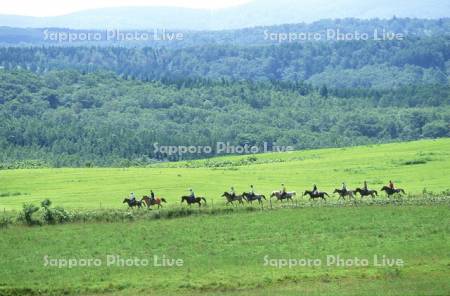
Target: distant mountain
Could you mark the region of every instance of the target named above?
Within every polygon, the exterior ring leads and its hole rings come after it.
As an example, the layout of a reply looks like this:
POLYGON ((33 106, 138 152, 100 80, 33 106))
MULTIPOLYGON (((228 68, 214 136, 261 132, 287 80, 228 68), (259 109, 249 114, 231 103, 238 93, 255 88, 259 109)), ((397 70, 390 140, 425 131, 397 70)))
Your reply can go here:
POLYGON ((214 10, 160 7, 138 7, 108 8, 82 11, 66 15, 53 17, 35 17, 8 15, 0 15, 0 26, 40 28, 45 27, 62 27, 78 29, 103 29, 107 28, 138 29, 164 28, 174 30, 220 30, 284 24, 290 23, 311 22, 323 19, 352 17, 361 19, 402 17, 435 19, 450 16, 450 2, 438 0, 419 1, 415 0, 368 0, 364 1, 348 0, 337 0, 333 1, 323 0, 255 0, 247 4, 230 8, 214 10))

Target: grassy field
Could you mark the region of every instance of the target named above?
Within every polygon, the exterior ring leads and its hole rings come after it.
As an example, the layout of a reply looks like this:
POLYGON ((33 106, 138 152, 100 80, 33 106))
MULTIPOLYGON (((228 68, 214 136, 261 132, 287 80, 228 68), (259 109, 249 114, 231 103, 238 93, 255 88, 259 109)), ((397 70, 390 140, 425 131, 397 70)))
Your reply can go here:
POLYGON ((237 211, 220 211, 216 216, 211 209, 223 209, 224 200, 219 196, 232 185, 242 192, 252 183, 262 194, 278 189, 281 182, 288 184, 288 189, 300 192, 316 183, 321 190, 331 191, 344 180, 351 187, 360 186, 365 179, 377 190, 390 179, 411 194, 411 201, 420 198, 424 188, 437 193, 450 189, 450 139, 442 139, 364 147, 316 150, 279 154, 217 158, 192 162, 159 164, 149 168, 109 169, 44 169, 0 171, 0 208, 5 209, 3 215, 14 215, 24 202, 38 203, 45 198, 51 199, 54 205, 85 212, 112 209, 127 209, 121 202, 131 190, 140 195, 147 194, 151 188, 169 200, 168 208, 160 212, 178 211, 180 197, 190 186, 210 200, 206 211, 193 210, 204 214, 178 218, 154 219, 156 211, 132 211, 145 217, 132 222, 95 222, 33 227, 28 227, 16 223, 0 229, 0 295, 300 295, 450 295, 450 252, 450 202, 435 203, 337 204, 309 203, 298 197, 302 207, 265 209, 245 207, 237 211), (51 259, 97 260, 98 266, 69 268, 44 265, 51 259), (303 259, 320 260, 320 264, 279 268, 266 264, 269 258, 271 263, 303 259), (138 258, 140 263, 108 265, 107 255, 119 256, 123 259, 138 258), (171 262, 175 259, 183 260, 181 267, 155 266, 154 255, 160 262, 163 256, 171 262), (380 264, 383 256, 392 260, 401 260, 403 264, 375 266, 374 255, 380 264), (347 264, 327 264, 327 256, 346 260, 347 264), (367 260, 367 264, 348 266, 347 258, 356 261, 367 260))
POLYGON ((234 185, 238 192, 249 191, 249 184, 254 184, 257 191, 266 194, 274 190, 279 190, 281 183, 285 183, 291 191, 301 192, 316 183, 320 190, 331 192, 345 181, 350 189, 361 185, 365 179, 369 182, 369 187, 378 190, 391 179, 400 187, 412 194, 421 194, 424 188, 434 192, 439 192, 450 189, 450 139, 440 139, 382 145, 336 149, 313 150, 288 153, 225 157, 202 161, 161 164, 147 168, 98 168, 74 169, 70 168, 52 169, 8 170, 0 172, 0 209, 10 210, 19 209, 24 202, 39 202, 45 198, 51 199, 55 205, 76 209, 117 208, 124 207, 121 200, 131 192, 135 192, 137 196, 148 195, 151 189, 168 200, 169 204, 179 204, 179 197, 188 193, 187 189, 191 187, 195 190, 196 194, 205 196, 216 204, 224 202, 220 195, 234 185))
POLYGON ((0 275, 0 294, 7 295, 35 294, 48 295, 74 294, 97 295, 200 295, 302 295, 448 295, 450 291, 449 276, 450 256, 448 251, 450 226, 448 206, 413 206, 395 207, 383 207, 286 209, 215 216, 203 216, 146 222, 74 224, 40 227, 13 226, 0 231, 1 264, 0 275), (107 254, 130 258, 147 258, 151 261, 154 255, 183 260, 183 267, 160 267, 151 265, 142 267, 105 266, 107 254), (102 266, 63 268, 44 266, 46 255, 52 258, 96 258, 102 261, 102 266), (277 268, 265 265, 265 256, 271 259, 322 259, 322 266, 308 267, 277 268), (344 259, 356 258, 369 260, 369 266, 346 267, 326 264, 326 255, 339 256, 344 259), (373 255, 404 260, 404 267, 373 266, 373 255))

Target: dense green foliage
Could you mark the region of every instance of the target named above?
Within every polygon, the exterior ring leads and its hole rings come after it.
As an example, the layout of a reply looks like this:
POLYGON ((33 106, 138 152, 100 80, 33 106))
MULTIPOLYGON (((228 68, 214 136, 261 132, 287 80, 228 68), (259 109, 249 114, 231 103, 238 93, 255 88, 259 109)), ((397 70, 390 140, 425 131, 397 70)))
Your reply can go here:
MULTIPOLYGON (((0 126, 0 161, 3 167, 126 165, 146 164, 155 159, 165 159, 167 155, 155 152, 154 145, 215 146, 217 142, 229 142, 233 145, 260 145, 264 142, 276 145, 290 145, 297 149, 350 145, 398 140, 410 140, 425 137, 444 137, 449 135, 449 100, 450 38, 447 33, 449 19, 421 20, 394 18, 390 20, 325 20, 311 24, 288 25, 218 32, 196 32, 182 45, 154 46, 85 46, 20 46, 0 47, 0 114, 3 120, 0 126), (296 42, 279 44, 275 41, 264 40, 264 32, 319 32, 335 26, 345 32, 369 32, 381 27, 389 31, 404 32, 407 40, 387 41, 296 42)), ((21 31, 3 28, 4 35, 21 36, 21 31)), ((206 153, 197 153, 186 158, 206 157, 206 153)))
POLYGON ((41 73, 53 69, 74 69, 86 72, 98 70, 111 70, 126 78, 131 77, 143 80, 148 80, 197 78, 237 80, 266 80, 307 81, 320 86, 324 83, 330 87, 359 87, 392 88, 400 85, 423 84, 448 84, 447 72, 450 65, 450 36, 420 39, 411 39, 400 41, 352 41, 328 43, 320 42, 313 42, 298 44, 284 44, 276 46, 259 46, 239 47, 228 45, 208 45, 182 49, 151 48, 91 47, 8 47, 0 48, 0 66, 9 69, 21 68, 41 73))
MULTIPOLYGON (((39 161, 58 166, 111 165, 129 165, 134 159, 137 163, 147 163, 152 159, 163 159, 167 156, 155 152, 154 144, 165 145, 198 145, 215 147, 217 142, 229 142, 235 145, 260 145, 264 142, 280 145, 293 145, 296 149, 332 146, 341 146, 397 140, 410 140, 425 137, 444 137, 449 135, 449 86, 429 86, 407 87, 389 91, 317 89, 302 83, 211 82, 204 80, 191 80, 164 82, 144 82, 136 80, 124 80, 110 73, 81 74, 75 71, 50 72, 40 76, 26 71, 4 71, 0 72, 0 114, 2 121, 0 128, 0 158, 4 166, 20 167, 20 160, 38 160, 37 164, 30 162, 24 166, 39 166, 39 161)), ((208 156, 202 153, 185 156, 193 158, 208 156)))

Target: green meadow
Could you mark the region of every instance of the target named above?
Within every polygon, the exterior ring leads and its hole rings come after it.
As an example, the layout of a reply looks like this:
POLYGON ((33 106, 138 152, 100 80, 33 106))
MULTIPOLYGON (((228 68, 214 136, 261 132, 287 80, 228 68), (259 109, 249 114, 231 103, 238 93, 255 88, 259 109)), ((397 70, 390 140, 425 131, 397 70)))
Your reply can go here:
POLYGON ((193 188, 196 194, 205 197, 216 204, 224 203, 221 194, 232 186, 239 192, 249 191, 249 185, 253 184, 259 193, 268 195, 274 190, 279 190, 281 183, 285 183, 290 191, 297 191, 299 198, 304 189, 311 189, 313 184, 317 184, 320 190, 330 193, 344 181, 349 188, 361 187, 364 180, 368 181, 370 188, 378 190, 391 179, 399 187, 405 189, 408 194, 414 195, 421 194, 424 189, 438 193, 450 189, 450 139, 441 139, 347 148, 314 150, 285 153, 259 154, 252 156, 242 156, 222 157, 206 160, 176 163, 163 163, 145 168, 70 168, 6 170, 0 171, 0 209, 17 210, 26 202, 38 203, 45 198, 51 199, 55 205, 73 209, 123 208, 122 199, 134 191, 137 196, 149 195, 150 189, 168 200, 168 205, 178 206, 181 196, 188 193, 188 188, 193 188))
POLYGON ((38 227, 12 226, 0 231, 1 264, 0 275, 0 295, 222 295, 449 295, 450 285, 448 280, 450 260, 448 249, 450 240, 449 205, 442 206, 406 206, 285 209, 213 216, 205 216, 126 223, 103 223, 73 224, 38 227), (45 257, 52 259, 96 259, 101 261, 100 266, 63 268, 52 265, 45 266, 45 257), (266 264, 265 258, 269 260, 306 259, 322 260, 320 266, 295 266, 279 268, 271 263, 266 264), (150 260, 147 266, 124 266, 120 263, 107 262, 107 255, 150 260), (327 256, 339 256, 342 260, 367 259, 368 266, 327 265, 327 256), (156 266, 152 260, 154 256, 183 260, 183 265, 178 267, 156 266), (376 266, 373 260, 374 255, 403 261, 403 266, 376 266))
MULTIPOLYGON (((248 156, 221 157, 190 162, 162 163, 145 168, 26 169, 0 171, 0 206, 6 215, 13 215, 26 203, 38 204, 45 198, 52 200, 53 205, 79 211, 127 210, 121 201, 133 190, 138 196, 146 194, 152 189, 169 201, 160 214, 180 208, 179 199, 190 187, 208 199, 208 209, 192 210, 202 214, 186 217, 144 218, 158 211, 129 210, 130 213, 144 213, 141 220, 129 221, 73 223, 29 227, 16 222, 0 229, 0 295, 324 295, 449 295, 450 239, 450 210, 447 196, 450 185, 450 138, 349 148, 316 150, 248 156), (424 199, 424 190, 442 198, 444 202, 369 204, 336 203, 337 195, 330 198, 334 206, 315 201, 309 203, 300 193, 316 183, 320 189, 330 193, 344 181, 352 188, 359 186, 366 180, 372 188, 379 190, 390 179, 407 191, 409 201, 424 199), (239 210, 212 212, 212 208, 224 208, 224 200, 219 196, 232 185, 243 192, 253 183, 259 192, 266 194, 279 188, 281 183, 298 192, 297 200, 303 206, 280 208, 276 202, 273 210, 246 206, 239 210), (108 255, 136 263, 129 265, 119 260, 108 262, 108 255), (80 260, 90 260, 98 263, 80 267, 80 260), (61 266, 68 260, 76 260, 75 267, 61 266), (173 260, 181 260, 182 264, 173 267, 173 260), (290 266, 281 266, 287 262, 298 262, 290 266), (335 262, 327 262, 335 257, 335 262)), ((383 193, 376 200, 387 200, 383 193)))

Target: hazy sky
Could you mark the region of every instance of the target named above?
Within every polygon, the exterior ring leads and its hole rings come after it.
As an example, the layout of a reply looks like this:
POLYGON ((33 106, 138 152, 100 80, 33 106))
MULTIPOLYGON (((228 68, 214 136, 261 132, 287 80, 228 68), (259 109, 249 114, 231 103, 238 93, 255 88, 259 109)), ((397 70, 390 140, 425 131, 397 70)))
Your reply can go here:
POLYGON ((0 0, 0 14, 10 14, 36 16, 50 16, 61 15, 81 10, 97 8, 124 6, 175 6, 195 8, 215 9, 242 4, 251 1, 249 0, 165 0, 58 0, 0 0))

